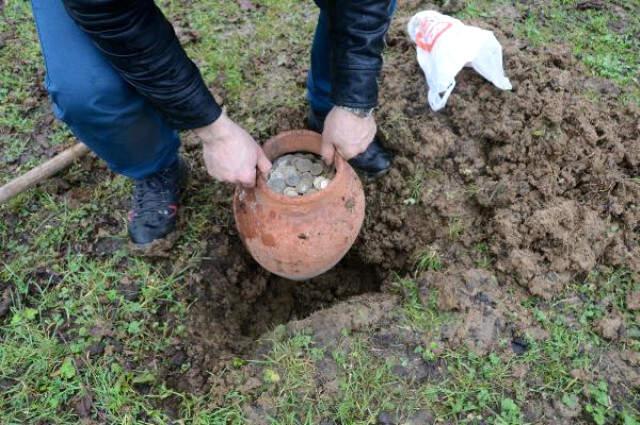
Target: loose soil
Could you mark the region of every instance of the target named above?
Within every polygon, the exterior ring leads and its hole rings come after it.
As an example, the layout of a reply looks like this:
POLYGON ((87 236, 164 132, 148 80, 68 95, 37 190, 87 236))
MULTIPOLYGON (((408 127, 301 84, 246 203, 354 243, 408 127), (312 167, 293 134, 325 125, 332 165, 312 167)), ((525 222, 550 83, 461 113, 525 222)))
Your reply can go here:
MULTIPOLYGON (((640 110, 636 105, 620 105, 620 89, 606 81, 589 77, 567 48, 555 45, 536 48, 516 37, 511 27, 493 18, 467 22, 494 31, 504 47, 505 68, 514 88, 511 92, 501 92, 470 70, 463 71, 444 111, 435 114, 427 106, 425 80, 415 58, 415 48, 405 34, 402 17, 393 24, 380 92, 381 104, 377 117, 385 144, 397 154, 394 166, 384 178, 366 184, 367 214, 361 235, 347 257, 331 272, 305 283, 292 283, 262 270, 243 248, 231 224, 230 206, 221 219, 226 225, 212 226, 206 239, 206 257, 179 294, 179 303, 188 306, 187 323, 177 323, 171 313, 163 312, 161 320, 185 326, 186 332, 157 362, 167 385, 180 391, 225 395, 235 384, 223 376, 237 357, 258 358, 270 345, 263 341, 280 324, 287 334, 310 328, 318 346, 331 347, 344 330, 367 333, 380 357, 407 356, 413 360, 393 372, 420 382, 439 379, 446 371, 444 365, 423 363, 413 351, 426 337, 399 326, 396 309, 405 294, 399 294, 392 283, 416 270, 416 261, 425 249, 440 253, 443 271, 423 271, 416 278, 420 297, 426 304, 435 293, 437 309, 451 315, 452 321, 434 330, 430 338, 449 348, 465 346, 481 355, 493 350, 526 351, 525 335, 542 341, 548 337, 521 302, 532 295, 548 300, 563 292, 571 282, 581 282, 596 266, 623 267, 636 275, 640 273, 640 110), (505 349, 497 343, 505 339, 511 342, 505 349)), ((640 386, 638 353, 611 350, 602 353, 600 364, 586 377, 577 372, 578 379, 605 379, 625 397, 627 389, 640 386)), ((528 422, 564 423, 575 414, 559 403, 543 400, 529 405, 524 413, 528 422)), ((305 111, 283 108, 274 122, 273 133, 303 127, 305 111)), ((613 310, 597 325, 602 336, 613 341, 625 339, 624 324, 613 310)), ((317 385, 319 392, 336 391, 335 368, 328 359, 317 385)), ((104 256, 119 248, 122 242, 104 237, 91 250, 104 256)), ((201 167, 196 168, 191 192, 210 181, 201 167)), ((249 416, 267 414, 272 407, 268 401, 258 401, 249 416)), ((0 317, 6 313, 11 292, 0 293, 0 317)), ((638 292, 628 295, 629 309, 640 309, 638 292)), ((403 16, 418 8, 418 2, 409 1, 404 4, 403 16)), ((175 399, 164 402, 168 410, 175 409, 175 399)), ((195 149, 187 155, 197 161, 199 154, 195 149)), ((96 166, 91 158, 84 163, 96 166)))
MULTIPOLYGON (((378 330, 371 335, 384 356, 420 341, 420 336, 396 333, 390 309, 398 302, 391 288, 395 273, 402 275, 414 270, 417 256, 427 248, 440 252, 445 271, 423 273, 417 281, 423 297, 438 293, 437 307, 459 319, 442 328, 436 338, 449 347, 464 345, 482 354, 497 348, 498 339, 508 337, 514 352, 527 349, 522 335, 547 338, 520 302, 532 294, 549 300, 572 282, 578 282, 598 265, 627 268, 634 273, 640 272, 640 143, 640 113, 635 105, 623 106, 616 100, 621 90, 606 81, 588 77, 567 48, 560 46, 533 47, 495 20, 486 19, 476 24, 494 31, 504 47, 505 67, 515 89, 502 93, 471 71, 464 70, 444 112, 434 113, 427 107, 424 77, 415 60, 415 48, 405 36, 400 19, 392 28, 380 96, 383 101, 378 116, 385 143, 398 154, 393 168, 387 176, 366 185, 368 213, 361 235, 348 257, 332 272, 304 284, 288 282, 260 270, 241 247, 234 232, 214 231, 208 242, 209 258, 184 292, 190 305, 188 334, 170 354, 180 360, 167 370, 169 384, 185 391, 213 391, 224 395, 228 386, 217 373, 236 356, 256 356, 261 350, 254 340, 277 325, 287 323, 288 331, 310 327, 321 344, 329 344, 338 331, 375 325, 378 330), (179 364, 188 360, 192 366, 186 374, 179 373, 179 364), (479 270, 480 247, 489 270, 479 270), (597 101, 588 100, 587 92, 596 93, 597 101), (361 293, 346 303, 320 311, 361 293)), ((638 384, 638 370, 617 351, 604 357, 602 371, 616 369, 615 378, 631 387, 638 384)), ((545 406, 532 405, 526 416, 540 419, 540 414, 558 417, 571 414, 546 402, 545 406)), ((302 125, 304 111, 282 111, 284 130, 302 125)), ((604 337, 620 338, 620 320, 612 317, 601 324, 604 337)), ((403 372, 432 380, 440 371, 423 366, 403 372)))

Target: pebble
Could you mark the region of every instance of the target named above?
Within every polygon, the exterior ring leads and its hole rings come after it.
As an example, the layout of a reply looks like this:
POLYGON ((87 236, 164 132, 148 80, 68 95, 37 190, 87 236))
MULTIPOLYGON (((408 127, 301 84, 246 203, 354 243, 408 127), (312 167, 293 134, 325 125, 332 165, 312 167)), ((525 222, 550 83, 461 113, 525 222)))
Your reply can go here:
POLYGON ((335 172, 326 167, 320 157, 309 153, 295 153, 284 155, 273 161, 273 166, 267 180, 268 187, 273 191, 289 197, 296 197, 315 193, 326 188, 329 184, 335 172))

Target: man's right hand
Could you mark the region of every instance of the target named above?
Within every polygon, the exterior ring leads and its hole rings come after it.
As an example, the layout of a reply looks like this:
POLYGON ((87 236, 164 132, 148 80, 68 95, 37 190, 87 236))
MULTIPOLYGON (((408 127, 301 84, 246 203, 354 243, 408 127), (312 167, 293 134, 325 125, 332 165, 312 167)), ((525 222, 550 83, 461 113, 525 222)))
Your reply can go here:
POLYGON ((218 180, 241 185, 247 187, 255 187, 256 179, 256 167, 265 175, 270 171, 272 165, 257 142, 244 130, 223 113, 217 120, 207 126, 194 130, 203 143, 203 152, 205 164, 210 175, 218 180))

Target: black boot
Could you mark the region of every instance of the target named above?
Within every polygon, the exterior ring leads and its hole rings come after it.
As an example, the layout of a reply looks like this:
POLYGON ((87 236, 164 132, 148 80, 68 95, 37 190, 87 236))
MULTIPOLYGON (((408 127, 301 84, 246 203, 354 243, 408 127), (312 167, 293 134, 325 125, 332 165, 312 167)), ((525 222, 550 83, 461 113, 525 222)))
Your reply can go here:
POLYGON ((133 250, 145 254, 161 254, 153 251, 170 249, 176 238, 176 225, 180 194, 188 178, 188 166, 180 157, 174 164, 154 174, 142 179, 134 181, 134 190, 132 202, 132 208, 129 213, 128 232, 133 250))
MULTIPOLYGON (((372 179, 380 176, 386 173, 391 166, 393 159, 393 154, 383 147, 377 135, 368 147, 366 151, 348 161, 355 169, 363 174, 367 178, 372 179)), ((326 116, 310 111, 307 118, 307 125, 310 130, 320 133, 322 133, 326 116)))

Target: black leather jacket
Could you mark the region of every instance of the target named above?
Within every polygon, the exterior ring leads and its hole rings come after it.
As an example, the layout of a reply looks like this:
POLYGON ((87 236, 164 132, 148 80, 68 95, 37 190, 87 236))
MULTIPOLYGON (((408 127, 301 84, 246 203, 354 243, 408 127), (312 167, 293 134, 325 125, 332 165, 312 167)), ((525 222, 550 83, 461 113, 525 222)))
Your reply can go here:
MULTIPOLYGON (((152 0, 63 0, 71 17, 92 39, 123 77, 143 95, 148 98, 176 129, 189 129, 202 127, 216 120, 221 113, 221 109, 205 85, 197 67, 187 56, 179 43, 172 27, 152 0)), ((377 80, 382 64, 383 39, 389 25, 388 10, 390 0, 328 0, 332 51, 332 99, 335 104, 359 108, 371 108, 377 105, 377 80)))

